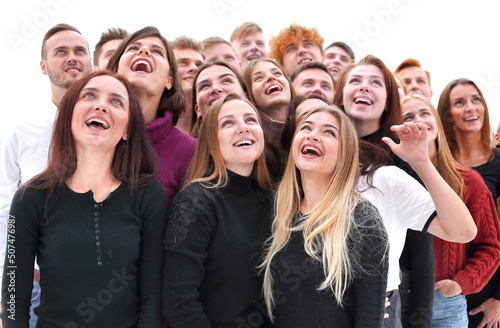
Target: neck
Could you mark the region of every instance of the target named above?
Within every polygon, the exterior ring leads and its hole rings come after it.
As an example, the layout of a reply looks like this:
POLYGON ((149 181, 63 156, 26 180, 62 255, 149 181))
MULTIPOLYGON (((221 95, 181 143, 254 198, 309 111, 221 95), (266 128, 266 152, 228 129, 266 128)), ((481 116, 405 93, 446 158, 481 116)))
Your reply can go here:
POLYGON ((189 94, 185 91, 186 95, 185 110, 179 118, 177 122, 176 127, 181 131, 187 134, 189 134, 191 130, 191 123, 193 112, 191 108, 192 104, 192 95, 187 95, 189 94))
MULTIPOLYGON (((94 150, 86 149, 77 150, 77 166, 75 171, 71 177, 69 178, 67 183, 70 188, 76 192, 87 192, 88 190, 92 190, 94 194, 94 199, 99 202, 105 199, 113 186, 114 176, 112 172, 112 163, 114 155, 114 151, 109 151, 105 152, 93 149, 94 150)), ((120 184, 117 180, 116 184, 120 184)))
POLYGON ((373 133, 380 129, 380 125, 378 121, 372 121, 374 122, 356 120, 351 117, 350 118, 354 124, 358 137, 364 137, 373 133))
POLYGON ((468 167, 474 167, 486 163, 490 155, 490 151, 485 151, 482 146, 481 137, 480 131, 471 133, 457 133, 455 130, 455 139, 457 144, 457 148, 455 151, 454 156, 461 165, 468 167))
POLYGON ((286 116, 288 108, 288 104, 277 104, 276 106, 272 106, 268 108, 262 109, 261 110, 267 115, 275 121, 284 122, 286 121, 286 116))
POLYGON ((53 103, 58 107, 63 96, 64 96, 68 89, 59 87, 55 85, 51 84, 51 94, 53 103))
POLYGON ((138 94, 142 112, 145 120, 145 125, 153 121, 157 118, 157 113, 161 98, 162 93, 155 95, 151 95, 141 90, 137 89, 137 94, 138 94))
POLYGON ((327 177, 322 176, 318 176, 314 174, 307 174, 301 173, 302 188, 304 193, 304 197, 300 205, 300 209, 301 213, 306 214, 310 212, 321 200, 325 194, 328 183, 327 177))

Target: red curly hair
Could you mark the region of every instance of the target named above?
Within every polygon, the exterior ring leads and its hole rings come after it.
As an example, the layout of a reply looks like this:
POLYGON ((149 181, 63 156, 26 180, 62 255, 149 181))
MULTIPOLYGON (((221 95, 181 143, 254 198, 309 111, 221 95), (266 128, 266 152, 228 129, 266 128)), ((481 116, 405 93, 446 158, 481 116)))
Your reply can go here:
POLYGON ((307 28, 296 23, 292 23, 289 28, 282 29, 277 35, 271 37, 269 41, 270 51, 270 56, 282 65, 283 54, 287 46, 293 42, 298 39, 306 39, 311 41, 317 45, 322 52, 324 39, 320 34, 316 28, 307 28))

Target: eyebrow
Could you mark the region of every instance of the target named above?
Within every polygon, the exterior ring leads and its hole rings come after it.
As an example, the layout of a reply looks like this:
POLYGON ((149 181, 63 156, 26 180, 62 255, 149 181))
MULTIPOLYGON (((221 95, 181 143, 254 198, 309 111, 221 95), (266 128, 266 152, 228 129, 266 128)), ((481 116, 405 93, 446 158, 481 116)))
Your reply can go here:
MULTIPOLYGON (((323 124, 320 126, 325 127, 329 127, 334 129, 338 132, 339 132, 338 128, 333 125, 329 124, 323 124)), ((311 121, 307 121, 307 120, 303 122, 303 124, 307 123, 310 124, 314 125, 315 124, 311 121)))
MULTIPOLYGON (((159 49, 165 52, 165 49, 161 46, 157 44, 152 44, 151 47, 153 49, 159 49)), ((143 46, 142 42, 136 41, 131 43, 130 42, 129 46, 132 45, 143 46)))
MULTIPOLYGON (((100 90, 96 88, 92 87, 86 87, 81 90, 83 91, 87 91, 100 92, 100 90)), ((111 96, 123 99, 125 102, 126 100, 126 98, 121 95, 117 93, 110 93, 111 96)))
MULTIPOLYGON (((232 118, 236 117, 232 114, 228 114, 220 118, 218 122, 221 122, 223 119, 228 118, 232 118)), ((257 116, 256 113, 250 112, 244 113, 243 117, 257 116)))
MULTIPOLYGON (((234 78, 237 78, 233 74, 228 72, 228 73, 221 74, 216 78, 221 79, 225 77, 230 76, 234 78)), ((200 84, 211 81, 208 78, 203 80, 198 83, 197 82, 197 87, 200 84)))

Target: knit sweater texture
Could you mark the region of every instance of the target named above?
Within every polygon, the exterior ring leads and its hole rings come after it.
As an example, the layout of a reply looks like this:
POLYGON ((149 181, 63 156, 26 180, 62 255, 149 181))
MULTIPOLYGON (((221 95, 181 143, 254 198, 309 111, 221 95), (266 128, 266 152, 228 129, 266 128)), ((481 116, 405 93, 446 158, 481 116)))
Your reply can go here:
POLYGON ((275 313, 275 328, 337 328, 362 327, 371 328, 382 327, 387 284, 388 264, 388 237, 377 209, 367 201, 362 201, 355 207, 354 218, 357 227, 352 226, 347 237, 347 243, 349 251, 356 259, 353 270, 354 278, 352 282, 347 288, 343 296, 342 305, 339 305, 330 289, 318 291, 318 287, 325 279, 325 273, 322 263, 314 259, 307 254, 304 247, 303 231, 293 231, 287 245, 274 257, 271 268, 274 283, 275 313))
POLYGON ((179 130, 172 125, 172 113, 167 111, 164 117, 161 117, 146 125, 147 134, 150 141, 160 160, 160 170, 158 178, 161 183, 164 187, 167 205, 169 204, 173 197, 182 187, 194 153, 197 140, 179 130))
POLYGON ((169 221, 167 226, 165 242, 164 281, 164 314, 168 321, 169 327, 216 328, 255 327, 255 315, 265 322, 265 309, 258 304, 261 297, 262 282, 257 273, 257 268, 263 252, 263 243, 270 233, 271 219, 273 207, 273 192, 261 190, 251 177, 244 177, 228 171, 228 184, 223 188, 209 188, 210 183, 194 183, 179 192, 174 198, 168 208, 169 221))

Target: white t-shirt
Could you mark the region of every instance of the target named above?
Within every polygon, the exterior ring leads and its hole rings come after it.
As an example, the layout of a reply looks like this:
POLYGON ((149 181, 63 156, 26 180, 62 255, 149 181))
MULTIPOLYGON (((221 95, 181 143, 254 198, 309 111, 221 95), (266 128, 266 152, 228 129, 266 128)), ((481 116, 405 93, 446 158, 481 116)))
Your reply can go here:
POLYGON ((399 259, 404 247, 407 229, 421 231, 426 230, 431 221, 435 216, 435 207, 432 198, 426 189, 417 181, 402 170, 395 166, 385 166, 377 169, 373 175, 372 188, 368 185, 366 176, 360 177, 357 187, 359 192, 378 208, 389 237, 389 267, 387 291, 391 291, 398 288, 400 281, 400 274, 399 259))

